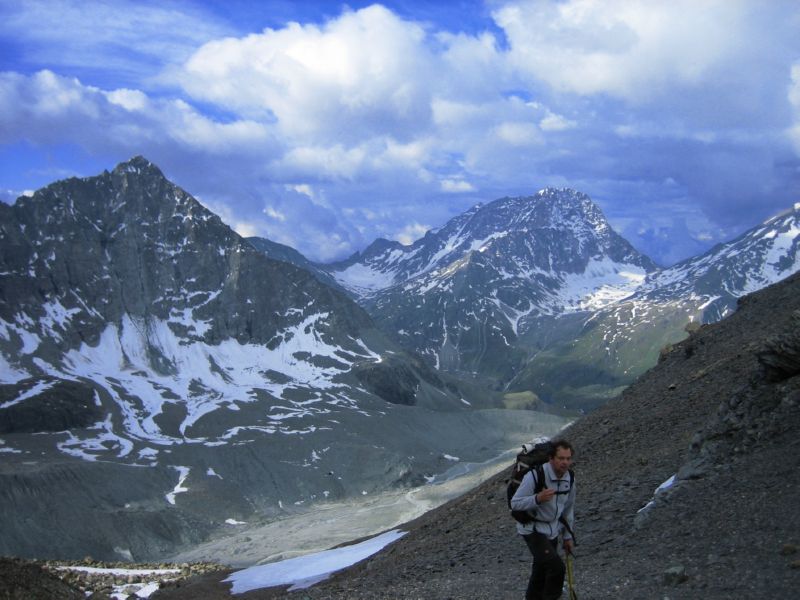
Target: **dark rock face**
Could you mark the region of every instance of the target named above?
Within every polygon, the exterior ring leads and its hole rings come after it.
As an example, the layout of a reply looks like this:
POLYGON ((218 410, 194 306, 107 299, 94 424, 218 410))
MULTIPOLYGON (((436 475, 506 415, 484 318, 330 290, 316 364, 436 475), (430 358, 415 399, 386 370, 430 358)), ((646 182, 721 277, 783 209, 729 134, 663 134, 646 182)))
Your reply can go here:
POLYGON ((31 381, 10 385, 0 385, 0 406, 26 393, 35 393, 30 400, 8 406, 0 411, 0 434, 17 433, 53 432, 90 426, 102 418, 103 413, 91 393, 90 389, 80 383, 54 379, 53 385, 40 392, 36 392, 36 383, 31 381))
POLYGON ((764 366, 766 378, 771 381, 780 381, 800 374, 800 310, 793 313, 790 331, 768 338, 764 344, 765 348, 758 354, 759 362, 764 366))
POLYGON ((366 365, 362 368, 358 368, 355 373, 360 382, 370 391, 392 404, 414 405, 416 401, 416 389, 419 384, 419 380, 411 370, 404 365, 391 365, 384 363, 366 365))
POLYGON ((8 600, 44 600, 49 599, 70 600, 81 600, 86 597, 84 593, 66 583, 55 575, 48 572, 39 565, 17 559, 0 557, 0 598, 8 600))
POLYGON ((169 320, 174 331, 187 338, 217 342, 231 337, 241 342, 268 343, 285 322, 275 317, 289 308, 317 302, 336 311, 336 325, 351 336, 371 324, 366 314, 329 287, 321 286, 303 270, 265 258, 183 190, 168 181, 155 166, 139 156, 98 177, 57 182, 6 208, 0 231, 1 263, 5 268, 0 317, 12 323, 21 309, 33 322, 48 319, 47 306, 59 305, 67 318, 54 319, 53 330, 61 336, 54 341, 59 350, 69 349, 79 342, 96 343, 106 323, 119 323, 124 315, 169 320), (203 330, 179 317, 189 310, 194 320, 208 323, 203 330))

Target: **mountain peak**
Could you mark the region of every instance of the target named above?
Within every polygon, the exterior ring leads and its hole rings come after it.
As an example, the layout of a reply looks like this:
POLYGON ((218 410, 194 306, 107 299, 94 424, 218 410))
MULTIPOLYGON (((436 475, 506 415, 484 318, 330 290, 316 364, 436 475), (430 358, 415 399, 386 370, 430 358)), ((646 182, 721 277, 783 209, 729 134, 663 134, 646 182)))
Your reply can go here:
POLYGON ((153 163, 141 155, 137 155, 127 161, 118 164, 113 170, 113 174, 122 175, 129 173, 147 175, 152 175, 164 178, 163 172, 153 163))
POLYGON ((547 187, 540 190, 535 194, 534 198, 538 200, 545 200, 560 206, 579 207, 585 212, 599 212, 599 208, 588 195, 572 188, 559 188, 547 187))

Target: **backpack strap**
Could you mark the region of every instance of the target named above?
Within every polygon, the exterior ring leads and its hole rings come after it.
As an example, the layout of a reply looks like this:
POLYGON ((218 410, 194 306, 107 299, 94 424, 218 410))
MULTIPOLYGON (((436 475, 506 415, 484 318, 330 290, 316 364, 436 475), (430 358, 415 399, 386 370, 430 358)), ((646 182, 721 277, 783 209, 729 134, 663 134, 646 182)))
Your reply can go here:
MULTIPOLYGON (((571 536, 574 544, 577 546, 577 537, 564 516, 562 515, 560 519, 559 519, 571 536)), ((570 492, 573 486, 575 477, 574 472, 571 468, 569 471, 570 479, 570 492)))
MULTIPOLYGON (((544 472, 543 463, 535 467, 536 474, 536 478, 534 490, 534 495, 537 494, 543 490, 545 486, 545 476, 544 472)), ((573 486, 575 477, 574 472, 571 468, 568 472, 570 477, 570 485, 569 489, 565 492, 557 492, 560 494, 565 493, 569 493, 573 486)))
POLYGON ((543 464, 540 464, 535 467, 535 475, 536 479, 534 489, 534 496, 543 490, 545 486, 545 476, 543 466, 543 464))

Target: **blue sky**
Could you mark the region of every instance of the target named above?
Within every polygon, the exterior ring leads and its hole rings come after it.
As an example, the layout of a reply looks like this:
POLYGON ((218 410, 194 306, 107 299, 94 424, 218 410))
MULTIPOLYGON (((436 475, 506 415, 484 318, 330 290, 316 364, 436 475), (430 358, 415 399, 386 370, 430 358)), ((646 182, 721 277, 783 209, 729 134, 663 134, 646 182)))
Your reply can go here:
POLYGON ((94 175, 138 154, 146 157, 243 235, 259 235, 293 246, 315 261, 342 259, 380 236, 408 243, 475 204, 510 195, 529 195, 546 186, 572 187, 593 197, 618 232, 660 264, 669 264, 727 240, 800 201, 800 3, 794 1, 686 0, 663 2, 624 0, 392 1, 379 4, 312 1, 150 1, 0 0, 0 199, 8 201, 63 177, 94 175))

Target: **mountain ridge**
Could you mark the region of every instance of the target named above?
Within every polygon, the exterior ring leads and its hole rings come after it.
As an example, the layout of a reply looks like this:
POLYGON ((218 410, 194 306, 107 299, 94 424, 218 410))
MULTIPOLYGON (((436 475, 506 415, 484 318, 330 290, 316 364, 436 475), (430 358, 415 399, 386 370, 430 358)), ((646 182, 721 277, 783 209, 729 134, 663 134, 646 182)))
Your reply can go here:
POLYGON ((527 394, 533 403, 588 411, 607 401, 657 361, 660 350, 686 337, 688 328, 720 319, 734 310, 737 298, 800 270, 800 218, 797 206, 756 226, 730 242, 667 268, 658 268, 613 231, 589 197, 574 190, 546 188, 531 197, 502 198, 470 209, 408 246, 381 240, 342 263, 313 266, 326 277, 333 276, 376 320, 379 326, 399 344, 422 355, 435 367, 507 395, 527 394), (586 239, 594 239, 594 247, 606 251, 585 251, 586 239))

